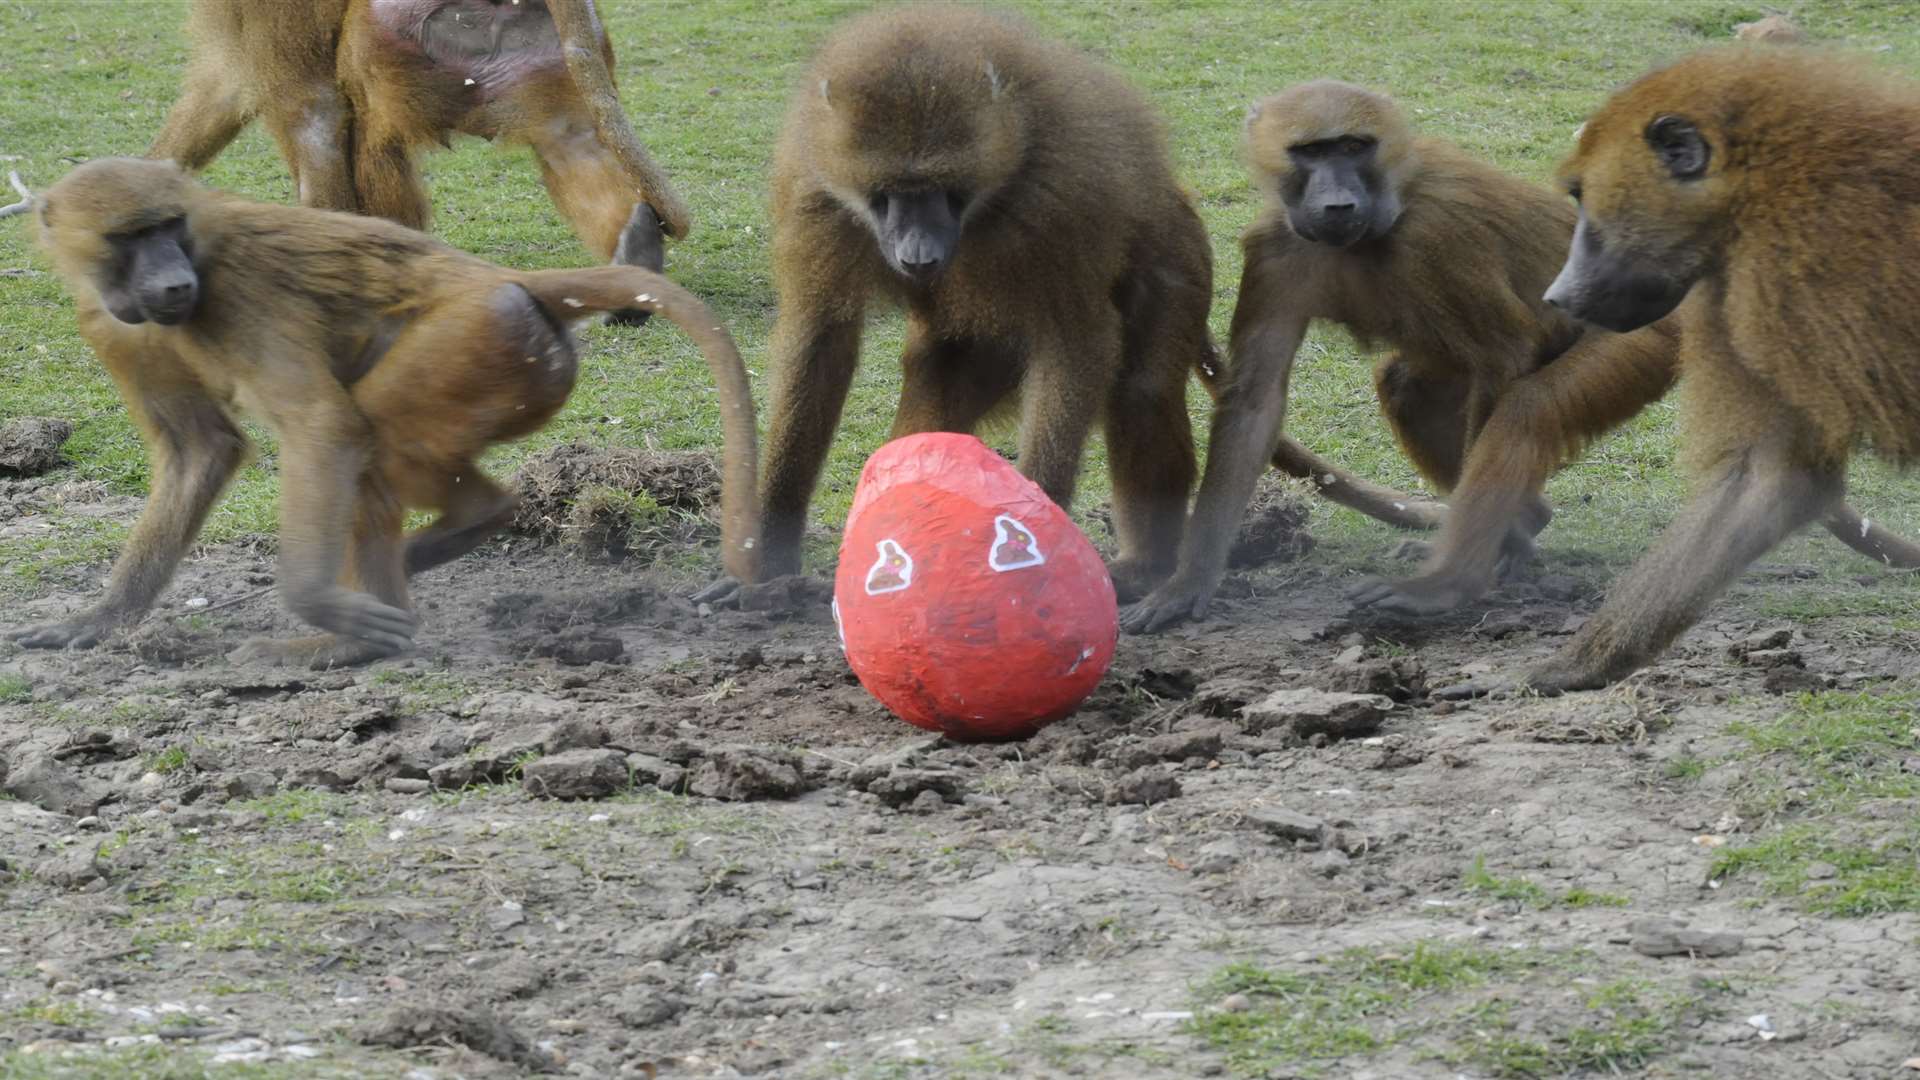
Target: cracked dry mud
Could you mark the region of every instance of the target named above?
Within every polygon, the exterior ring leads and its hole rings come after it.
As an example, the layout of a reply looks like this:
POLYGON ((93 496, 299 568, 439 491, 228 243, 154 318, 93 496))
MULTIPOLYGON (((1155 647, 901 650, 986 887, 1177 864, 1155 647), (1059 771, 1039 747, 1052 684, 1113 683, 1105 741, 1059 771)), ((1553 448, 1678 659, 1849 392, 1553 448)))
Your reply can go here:
MULTIPOLYGON (((0 806, 0 1051, 85 1075, 101 1063, 255 1061, 270 1075, 852 1076, 1531 1076, 1586 1070, 1656 1076, 1884 1077, 1920 1053, 1920 919, 1909 911, 1827 916, 1751 874, 1711 878, 1717 853, 1758 840, 1771 823, 1736 818, 1754 763, 1736 732, 1792 707, 1764 685, 1780 669, 1890 694, 1912 677, 1915 635, 1825 620, 1778 643, 1737 592, 1646 675, 1607 693, 1436 707, 1425 685, 1544 654, 1595 600, 1581 587, 1513 587, 1461 616, 1424 622, 1357 619, 1343 604, 1343 568, 1317 559, 1259 572, 1217 619, 1162 637, 1124 639, 1109 678, 1081 713, 1020 744, 956 746, 892 720, 850 677, 823 601, 783 613, 696 610, 682 582, 521 543, 497 546, 419 580, 424 625, 417 655, 346 672, 312 673, 229 666, 223 653, 252 633, 295 629, 270 596, 200 613, 246 592, 271 559, 241 545, 200 552, 141 630, 92 653, 0 652, 0 756, 19 795, 0 806), (1274 691, 1364 695, 1380 727, 1355 739, 1289 728, 1274 691), (1233 1019, 1304 1020, 1291 1042, 1233 1042, 1233 1019)), ((67 612, 98 588, 97 566, 9 607, 7 625, 67 612)))

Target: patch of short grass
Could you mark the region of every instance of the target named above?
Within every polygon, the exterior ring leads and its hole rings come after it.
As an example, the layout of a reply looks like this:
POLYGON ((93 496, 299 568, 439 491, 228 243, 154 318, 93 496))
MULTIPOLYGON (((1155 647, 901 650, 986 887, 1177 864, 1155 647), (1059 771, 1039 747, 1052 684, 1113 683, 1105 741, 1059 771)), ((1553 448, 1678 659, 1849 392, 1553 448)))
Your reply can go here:
MULTIPOLYGON (((100 1080, 137 1077, 141 1080, 324 1080, 369 1075, 364 1066, 309 1061, 297 1063, 209 1063, 203 1054, 161 1044, 112 1049, 81 1046, 66 1050, 0 1052, 0 1076, 10 1080, 100 1080)), ((380 1074, 401 1076, 407 1070, 400 1060, 388 1061, 380 1074)))
POLYGON ((1763 823, 1745 842, 1720 850, 1709 871, 1715 878, 1752 880, 1772 895, 1792 898, 1808 910, 1837 917, 1920 910, 1920 816, 1912 811, 1920 795, 1920 694, 1824 693, 1799 696, 1784 715, 1770 721, 1734 725, 1729 730, 1745 739, 1752 770, 1738 792, 1743 813, 1763 823))
POLYGON ((1487 869, 1484 856, 1477 855, 1472 865, 1463 877, 1462 886, 1473 895, 1542 910, 1557 905, 1575 908, 1602 906, 1619 907, 1628 905, 1630 901, 1626 897, 1575 887, 1558 895, 1525 877, 1499 877, 1487 869))
POLYGON ((1619 1070, 1641 1066, 1671 1045, 1679 1023, 1703 1009, 1702 1000, 1631 979, 1600 983, 1584 974, 1599 966, 1587 955, 1495 948, 1477 943, 1423 941, 1407 949, 1353 949, 1312 970, 1285 971, 1234 963, 1214 975, 1198 991, 1200 1011, 1188 1029, 1210 1047, 1223 1052, 1229 1069, 1242 1076, 1329 1074, 1335 1062, 1399 1047, 1499 1078, 1557 1077, 1584 1070, 1619 1070), (1524 1020, 1514 1014, 1511 1002, 1524 999, 1540 1004, 1524 1020), (1231 994, 1246 998, 1245 1007, 1229 1011, 1219 1005, 1231 994))
POLYGON ((12 674, 0 674, 0 704, 18 704, 27 702, 32 699, 31 683, 23 676, 12 674))
POLYGON ((147 756, 146 766, 148 771, 164 775, 175 773, 187 768, 191 762, 189 749, 186 745, 176 744, 147 756))

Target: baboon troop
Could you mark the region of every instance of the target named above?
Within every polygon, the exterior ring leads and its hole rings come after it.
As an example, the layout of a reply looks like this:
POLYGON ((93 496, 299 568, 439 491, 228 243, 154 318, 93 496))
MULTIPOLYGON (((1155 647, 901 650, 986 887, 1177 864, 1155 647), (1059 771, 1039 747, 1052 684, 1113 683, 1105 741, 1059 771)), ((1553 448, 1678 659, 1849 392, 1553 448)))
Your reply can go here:
POLYGON ((653 271, 635 267, 520 272, 504 269, 385 220, 248 201, 206 189, 169 161, 103 158, 76 168, 38 200, 42 242, 74 298, 81 332, 111 373, 149 448, 154 488, 98 604, 63 622, 16 633, 30 647, 87 646, 144 613, 167 582, 216 499, 248 452, 239 413, 266 423, 278 437, 282 489, 278 586, 288 607, 327 636, 246 644, 240 657, 325 667, 390 655, 410 647, 416 627, 405 578, 468 552, 511 519, 515 499, 481 472, 476 461, 489 446, 537 431, 563 405, 576 379, 577 354, 566 325, 584 315, 628 308, 662 313, 700 344, 721 390, 726 435, 725 556, 731 573, 751 575, 757 522, 751 500, 755 434, 746 371, 729 337, 702 303, 653 271), (433 523, 403 537, 408 510, 435 511, 433 523))
POLYGON ((1122 628, 1147 633, 1208 615, 1259 476, 1271 465, 1383 523, 1439 531, 1413 577, 1363 580, 1349 595, 1356 608, 1426 617, 1472 603, 1534 560, 1549 478, 1595 440, 1678 388, 1693 499, 1565 647, 1535 668, 1446 687, 1451 697, 1522 687, 1550 693, 1603 686, 1656 659, 1751 562, 1809 522, 1885 565, 1920 569, 1920 546, 1870 522, 1845 502, 1846 465, 1860 445, 1904 466, 1920 455, 1920 275, 1909 256, 1920 231, 1920 89, 1807 42, 1794 23, 1772 15, 1623 87, 1588 118, 1553 187, 1516 177, 1414 127, 1389 95, 1330 78, 1300 83, 1253 104, 1242 129, 1243 154, 1265 206, 1240 240, 1244 260, 1224 354, 1211 341, 1212 251, 1195 199, 1181 186, 1159 114, 1116 69, 1012 16, 950 4, 895 4, 846 19, 818 46, 791 96, 768 173, 775 320, 768 355, 768 426, 759 456, 748 374, 730 337, 698 298, 663 278, 665 239, 688 236, 688 210, 627 123, 613 80, 613 48, 593 0, 193 0, 185 87, 144 159, 98 159, 7 208, 38 217, 42 242, 148 446, 154 489, 97 605, 62 622, 13 632, 29 647, 87 647, 140 618, 162 590, 247 450, 241 415, 264 421, 281 441, 280 592, 321 637, 247 643, 236 657, 326 667, 406 651, 417 633, 407 576, 474 550, 511 518, 516 499, 477 467, 488 447, 538 431, 568 400, 579 362, 568 324, 595 312, 631 324, 659 312, 699 344, 719 388, 724 437, 723 575, 700 600, 801 571, 803 528, 857 371, 866 320, 882 308, 905 312, 906 338, 890 438, 1018 420, 1017 467, 1061 507, 1070 507, 1089 437, 1105 435, 1122 628), (554 203, 604 267, 522 273, 459 252, 424 235, 430 207, 413 155, 459 133, 531 147, 554 203), (1314 323, 1336 325, 1373 351, 1375 401, 1406 458, 1444 505, 1353 476, 1286 434, 1295 359, 1314 323), (274 206, 220 194, 192 179, 255 117, 279 144, 301 207, 274 206), (1199 471, 1185 392, 1194 376, 1214 401, 1204 475, 1199 471), (408 510, 435 512, 433 523, 403 534, 408 510))

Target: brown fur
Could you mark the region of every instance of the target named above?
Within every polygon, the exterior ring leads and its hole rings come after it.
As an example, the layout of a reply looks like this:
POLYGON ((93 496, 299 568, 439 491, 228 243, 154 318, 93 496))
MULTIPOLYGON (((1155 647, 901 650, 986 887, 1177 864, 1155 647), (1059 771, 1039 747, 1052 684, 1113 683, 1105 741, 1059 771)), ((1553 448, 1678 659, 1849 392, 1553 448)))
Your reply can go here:
POLYGON ((1014 20, 941 3, 888 8, 844 24, 820 50, 792 103, 776 150, 772 186, 774 278, 781 303, 772 348, 774 376, 763 476, 767 574, 797 571, 805 513, 855 369, 864 317, 870 301, 905 306, 909 323, 903 386, 892 434, 972 430, 990 410, 1018 395, 1021 403, 1020 468, 1062 506, 1070 505, 1085 440, 1096 420, 1105 422, 1121 551, 1116 573, 1122 588, 1170 571, 1195 466, 1184 384, 1206 352, 1212 265, 1204 228, 1174 178, 1159 124, 1143 100, 1114 73, 1014 20), (866 202, 877 185, 965 190, 970 196, 950 265, 928 284, 918 284, 885 261, 866 202))
POLYGON ((1748 564, 1801 526, 1840 507, 1849 455, 1863 441, 1897 464, 1920 460, 1920 203, 1920 86, 1875 74, 1857 57, 1808 51, 1732 47, 1697 53, 1620 90, 1593 116, 1561 173, 1612 257, 1668 276, 1688 297, 1678 311, 1687 345, 1683 447, 1698 484, 1694 498, 1649 553, 1610 591, 1606 604, 1556 656, 1527 674, 1525 682, 1544 691, 1593 687, 1620 678, 1660 654, 1748 564), (1711 151, 1704 176, 1678 181, 1660 166, 1646 139, 1654 121, 1668 116, 1693 123, 1711 151))
MULTIPOLYGON (((1283 413, 1292 356, 1308 321, 1319 317, 1340 323, 1362 341, 1397 348, 1375 368, 1381 409, 1410 460, 1437 490, 1451 494, 1442 529, 1422 575, 1399 583, 1370 582, 1355 591, 1356 600, 1408 611, 1434 612, 1474 600, 1493 585, 1503 560, 1516 565, 1532 552, 1531 538, 1552 516, 1540 493, 1550 476, 1597 437, 1635 415, 1670 389, 1678 371, 1678 327, 1670 320, 1626 336, 1582 329, 1539 299, 1562 263, 1575 218, 1561 193, 1512 177, 1441 140, 1413 136, 1390 99, 1340 82, 1302 84, 1258 106, 1247 124, 1248 156, 1264 190, 1277 193, 1291 167, 1287 146, 1359 133, 1380 139, 1380 166, 1406 207, 1386 243, 1335 249, 1296 237, 1278 197, 1245 238, 1246 272, 1234 323, 1234 357, 1179 577, 1126 616, 1129 627, 1146 630, 1199 611, 1225 569, 1226 547, 1257 474, 1258 448, 1283 413), (1268 410, 1258 423, 1247 418, 1251 407, 1268 410)), ((1891 564, 1920 566, 1920 548, 1884 532, 1861 535, 1858 517, 1841 507, 1829 526, 1851 545, 1891 564)), ((1344 477, 1323 492, 1365 513, 1379 493, 1344 477)), ((1283 458, 1300 454, 1284 436, 1274 463, 1292 472, 1283 458)))
POLYGON ((393 651, 394 638, 412 638, 406 576, 471 550, 511 517, 515 499, 480 472, 476 461, 489 446, 536 431, 562 406, 574 381, 575 351, 564 324, 588 314, 629 306, 661 312, 699 343, 721 388, 726 431, 725 560, 734 574, 754 572, 753 418, 746 373, 730 339, 701 302, 657 274, 637 267, 521 272, 499 267, 386 221, 240 200, 202 187, 170 162, 109 158, 79 167, 44 196, 42 240, 76 300, 80 329, 116 382, 152 455, 153 490, 99 605, 62 623, 15 633, 30 646, 86 646, 145 612, 164 585, 247 448, 237 415, 251 413, 278 434, 281 479, 280 591, 293 611, 335 636, 249 645, 249 655, 322 664, 354 662, 393 651), (199 304, 178 325, 120 321, 104 296, 124 282, 114 240, 166 222, 182 220, 200 290, 199 304), (402 520, 408 509, 438 511, 436 521, 402 540, 402 520))
POLYGON ((256 115, 268 126, 293 174, 300 203, 316 208, 355 211, 425 229, 430 207, 413 159, 417 148, 447 142, 457 133, 531 146, 555 204, 597 257, 614 259, 637 202, 652 207, 669 235, 684 238, 691 224, 685 207, 626 123, 612 82, 613 51, 590 0, 531 0, 508 7, 478 0, 196 0, 188 20, 194 48, 183 91, 148 155, 174 159, 193 171, 205 167, 256 115), (438 8, 508 28, 490 57, 447 45, 430 46, 423 27, 438 8))

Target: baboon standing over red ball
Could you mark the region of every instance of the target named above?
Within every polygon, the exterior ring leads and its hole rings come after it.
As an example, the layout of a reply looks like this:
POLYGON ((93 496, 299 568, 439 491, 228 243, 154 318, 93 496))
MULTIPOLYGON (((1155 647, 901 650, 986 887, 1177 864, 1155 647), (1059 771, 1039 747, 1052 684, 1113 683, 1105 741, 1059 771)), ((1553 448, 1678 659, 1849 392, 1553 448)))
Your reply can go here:
POLYGON ((997 405, 1019 400, 1019 468, 1062 507, 1070 504, 1084 445, 1097 420, 1105 425, 1121 556, 1113 569, 1121 590, 1136 589, 1172 569, 1196 468, 1184 388, 1207 351, 1212 259, 1202 222, 1174 178, 1160 125, 1142 98, 1115 73, 1015 20, 944 4, 915 4, 870 13, 842 26, 819 51, 789 110, 775 156, 772 185, 774 275, 780 307, 772 348, 771 416, 763 460, 764 574, 798 572, 805 515, 855 371, 865 316, 874 301, 906 307, 908 322, 903 381, 892 437, 928 431, 972 431, 997 405))

